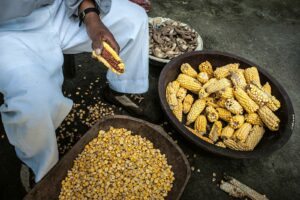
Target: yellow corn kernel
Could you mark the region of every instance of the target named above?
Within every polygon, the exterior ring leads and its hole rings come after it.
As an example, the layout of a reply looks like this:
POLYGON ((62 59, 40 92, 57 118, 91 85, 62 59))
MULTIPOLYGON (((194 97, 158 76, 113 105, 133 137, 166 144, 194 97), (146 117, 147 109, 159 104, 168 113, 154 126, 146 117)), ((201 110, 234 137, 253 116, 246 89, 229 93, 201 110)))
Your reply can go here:
POLYGON ((222 148, 226 148, 226 145, 222 142, 220 141, 215 144, 215 145, 222 148))
POLYGON ((202 62, 199 66, 199 70, 200 72, 204 72, 208 74, 209 77, 212 77, 213 75, 213 68, 210 62, 208 61, 204 61, 206 62, 202 62))
POLYGON ((218 139, 220 135, 221 137, 222 129, 222 123, 219 121, 215 121, 213 125, 209 134, 209 138, 214 142, 216 142, 218 139))
POLYGON ((226 79, 227 78, 223 78, 219 80, 217 80, 214 84, 210 84, 206 89, 206 92, 210 94, 221 90, 227 87, 231 87, 231 83, 230 80, 226 79))
POLYGON ((199 90, 198 95, 200 100, 201 99, 208 97, 209 95, 205 90, 203 87, 199 90))
POLYGON ((234 133, 234 129, 230 126, 228 125, 222 129, 221 138, 224 139, 228 139, 232 137, 234 133))
POLYGON ((213 122, 217 121, 219 118, 218 111, 217 113, 216 109, 211 106, 207 106, 206 109, 206 114, 208 121, 213 122))
POLYGON ((249 151, 248 147, 247 149, 246 146, 242 143, 238 143, 231 139, 227 139, 223 141, 223 142, 226 146, 227 147, 233 150, 242 151, 249 151))
POLYGON ((262 106, 258 111, 258 113, 260 117, 266 126, 272 131, 277 131, 279 128, 280 119, 266 106, 262 106))
POLYGON ((227 87, 223 89, 218 92, 219 93, 219 97, 222 98, 223 98, 227 99, 232 98, 234 97, 233 92, 233 88, 231 87, 227 87))
POLYGON ((187 126, 185 126, 188 130, 199 138, 211 144, 215 143, 210 139, 202 135, 197 131, 187 126))
POLYGON ((204 83, 208 82, 209 78, 208 74, 205 72, 200 72, 197 76, 198 81, 203 84, 206 84, 204 83))
POLYGON ((251 114, 246 114, 245 117, 245 121, 253 125, 258 125, 263 126, 263 123, 261 119, 257 113, 249 113, 251 114))
POLYGON ((244 123, 243 125, 234 132, 234 138, 235 138, 239 141, 243 143, 245 142, 248 136, 251 129, 252 129, 252 125, 249 123, 244 123))
POLYGON ((227 122, 229 122, 232 116, 231 112, 226 109, 222 108, 216 108, 216 110, 218 113, 219 118, 227 122))
POLYGON ((214 74, 215 78, 219 79, 224 78, 230 75, 230 72, 238 69, 239 67, 239 63, 234 63, 232 64, 228 64, 224 66, 216 68, 216 71, 215 69, 214 74))
POLYGON ((183 114, 182 115, 183 111, 183 105, 181 101, 179 101, 177 105, 176 105, 172 111, 173 111, 173 113, 177 119, 181 122, 182 122, 182 118, 183 114))
POLYGON ((190 64, 186 63, 185 63, 181 65, 181 69, 180 67, 182 73, 187 75, 193 78, 197 78, 198 73, 196 71, 190 64))
POLYGON ((215 108, 219 107, 216 103, 214 98, 210 97, 207 97, 203 99, 206 101, 206 105, 209 106, 211 106, 215 108))
POLYGON ((201 84, 198 80, 191 77, 187 75, 183 74, 179 74, 178 78, 177 79, 177 80, 180 84, 180 86, 186 89, 191 91, 192 92, 197 94, 201 88, 201 84))
POLYGON ((247 93, 252 100, 254 100, 257 104, 261 106, 269 102, 270 100, 270 95, 269 95, 261 89, 255 85, 253 84, 248 84, 246 88, 247 93))
POLYGON ((254 83, 260 87, 261 85, 259 74, 259 73, 256 67, 249 67, 251 68, 246 68, 244 73, 246 81, 248 84, 253 83, 254 83))
POLYGON ((225 105, 225 103, 227 99, 223 98, 221 98, 217 101, 217 105, 222 108, 226 108, 225 105))
POLYGON ((237 129, 241 127, 244 123, 245 119, 243 115, 237 115, 233 116, 230 120, 229 124, 232 128, 237 129))
POLYGON ((270 85, 269 82, 266 82, 262 87, 263 90, 270 95, 271 95, 271 90, 272 90, 270 85))
POLYGON ((245 142, 245 146, 246 145, 248 149, 253 150, 255 148, 262 138, 265 132, 265 130, 262 126, 256 125, 254 125, 249 134, 245 142))
POLYGON ((241 105, 234 99, 226 99, 225 104, 226 109, 233 113, 234 114, 243 114, 243 109, 241 105))
POLYGON ((187 90, 185 88, 181 87, 180 87, 176 95, 178 99, 178 101, 182 102, 187 94, 187 90))
POLYGON ((204 109, 205 107, 205 100, 203 100, 199 99, 195 101, 190 110, 187 116, 187 122, 186 124, 188 125, 194 122, 196 119, 204 109))
POLYGON ((179 82, 175 81, 174 81, 172 82, 171 82, 167 85, 166 90, 166 98, 171 110, 173 110, 173 109, 178 103, 178 99, 177 101, 176 95, 178 91, 180 86, 179 87, 179 82))
POLYGON ((189 112, 192 105, 194 101, 194 99, 192 95, 188 94, 184 99, 183 104, 183 113, 186 114, 189 112))
POLYGON ((240 104, 245 110, 245 111, 249 113, 253 113, 257 111, 259 107, 247 94, 244 90, 239 87, 238 87, 234 89, 234 95, 237 100, 240 104))
POLYGON ((278 110, 281 106, 281 104, 279 100, 274 96, 271 96, 271 97, 270 101, 266 104, 268 108, 269 108, 273 111, 274 111, 278 110))
POLYGON ((206 115, 199 115, 196 120, 194 124, 194 129, 199 132, 206 133, 207 124, 207 120, 205 116, 206 115))

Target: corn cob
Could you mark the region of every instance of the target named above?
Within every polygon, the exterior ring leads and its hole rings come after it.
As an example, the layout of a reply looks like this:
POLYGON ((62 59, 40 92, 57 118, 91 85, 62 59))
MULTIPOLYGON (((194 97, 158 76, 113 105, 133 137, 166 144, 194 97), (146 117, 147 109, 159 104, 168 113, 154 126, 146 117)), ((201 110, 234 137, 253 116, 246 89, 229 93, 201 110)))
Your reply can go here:
POLYGON ((201 72, 197 75, 197 79, 200 83, 205 84, 207 81, 208 83, 209 78, 208 74, 205 72, 201 72))
POLYGON ((198 131, 199 132, 206 133, 207 121, 206 117, 204 116, 206 115, 199 115, 196 120, 194 124, 194 129, 198 131))
POLYGON ((248 84, 246 88, 246 90, 250 98, 256 102, 257 104, 261 106, 269 102, 270 100, 270 95, 269 95, 261 89, 255 85, 253 84, 248 84))
POLYGON ((215 143, 210 139, 202 135, 197 131, 187 126, 185 126, 188 130, 199 138, 211 144, 215 143))
POLYGON ((179 101, 177 105, 174 107, 173 112, 173 113, 177 119, 181 122, 182 122, 182 118, 183 114, 182 113, 183 109, 183 105, 181 101, 179 101))
POLYGON ((191 91, 192 92, 197 94, 201 88, 201 84, 198 80, 191 77, 187 75, 183 74, 179 74, 178 78, 177 79, 177 80, 180 84, 181 87, 186 88, 186 89, 191 91))
POLYGON ((207 106, 206 108, 206 112, 207 118, 209 122, 214 122, 218 120, 219 118, 218 111, 217 113, 216 109, 211 106, 207 106))
POLYGON ((181 65, 181 71, 182 73, 187 75, 193 78, 197 78, 198 73, 196 71, 190 64, 186 63, 185 63, 181 65))
POLYGON ((192 105, 194 101, 194 99, 192 95, 188 94, 184 99, 183 104, 183 113, 186 114, 189 112, 192 105))
POLYGON ((269 83, 270 82, 266 82, 262 87, 263 90, 270 95, 271 95, 271 87, 269 83))
POLYGON ((244 123, 245 120, 243 115, 236 115, 232 117, 229 123, 229 124, 232 128, 237 129, 241 127, 244 123))
POLYGON ((244 90, 239 87, 236 87, 234 91, 234 95, 237 100, 240 104, 245 110, 245 111, 249 113, 253 113, 257 111, 259 107, 247 94, 244 90))
POLYGON ((215 145, 222 148, 226 148, 226 145, 222 142, 220 141, 215 144, 215 145))
POLYGON ((225 105, 225 103, 227 99, 223 98, 221 98, 217 101, 217 105, 222 108, 226 108, 225 105))
POLYGON ((214 142, 216 142, 218 139, 220 135, 221 137, 222 127, 222 123, 219 121, 215 121, 213 125, 209 134, 209 138, 214 142))
POLYGON ((209 106, 211 106, 215 108, 219 107, 216 103, 214 98, 210 97, 207 97, 203 99, 206 101, 206 105, 209 106))
POLYGON ((205 90, 203 87, 199 90, 198 95, 200 100, 201 99, 208 97, 209 95, 205 90))
POLYGON ((239 67, 239 63, 234 63, 232 64, 228 64, 224 66, 220 67, 217 68, 214 72, 214 74, 215 78, 219 79, 224 78, 228 76, 229 76, 230 72, 230 71, 237 70, 239 67))
POLYGON ((234 70, 236 71, 231 71, 230 75, 231 75, 230 77, 232 82, 235 87, 239 87, 243 89, 245 88, 247 84, 244 76, 243 72, 242 72, 239 70, 234 70))
POLYGON ((227 146, 225 147, 227 147, 233 150, 242 151, 249 151, 243 143, 238 143, 231 139, 227 139, 222 142, 227 146))
POLYGON ((269 101, 266 105, 273 111, 274 111, 278 110, 281 106, 281 103, 280 102, 275 96, 271 96, 270 103, 269 101))
POLYGON ((172 82, 171 82, 167 85, 166 90, 166 98, 171 110, 175 109, 174 108, 178 103, 178 101, 176 97, 176 94, 179 88, 179 82, 175 81, 174 81, 172 82))
POLYGON ((279 128, 280 119, 266 106, 262 106, 258 111, 258 113, 260 117, 266 126, 272 131, 277 131, 279 128))
POLYGON ((253 150, 255 148, 262 138, 265 132, 264 128, 263 127, 258 125, 254 125, 249 134, 245 142, 245 144, 249 150, 253 150))
POLYGON ((204 61, 206 62, 202 62, 199 66, 199 70, 200 72, 204 72, 208 74, 209 77, 212 77, 213 75, 213 68, 210 62, 208 61, 204 61))
POLYGON ((178 99, 178 101, 182 102, 187 94, 187 90, 185 88, 181 87, 180 87, 176 95, 178 99))
POLYGON ((216 108, 216 109, 218 113, 219 118, 227 122, 229 122, 232 116, 231 112, 226 109, 222 108, 216 108))
POLYGON ((227 87, 223 89, 219 91, 218 90, 218 94, 220 98, 224 98, 227 99, 232 98, 234 97, 233 92, 233 88, 231 87, 227 87))
POLYGON ((232 137, 234 133, 234 129, 230 126, 228 125, 222 129, 221 138, 224 139, 228 139, 232 137))
POLYGON ((239 141, 243 143, 245 142, 248 136, 251 129, 252 129, 252 125, 249 123, 246 123, 242 124, 242 126, 234 132, 234 138, 235 138, 239 141))
POLYGON ((227 78, 223 78, 217 81, 213 84, 211 84, 206 88, 206 92, 210 94, 221 90, 227 87, 231 87, 231 83, 230 80, 226 79, 227 78))
POLYGON ((246 81, 248 84, 253 83, 254 83, 258 86, 261 87, 260 76, 259 78, 259 73, 256 67, 249 67, 251 68, 246 68, 244 73, 246 81))
POLYGON ((203 100, 199 99, 195 101, 190 110, 187 116, 187 122, 186 124, 188 125, 194 122, 196 119, 204 109, 205 107, 205 100, 203 100))
POLYGON ((208 80, 208 82, 203 85, 203 87, 206 91, 206 88, 210 86, 211 85, 215 84, 217 81, 217 79, 216 78, 212 78, 208 80))
POLYGON ((236 100, 232 99, 227 99, 225 102, 225 106, 227 110, 228 110, 234 114, 243 114, 243 109, 242 107, 236 100))
POLYGON ((258 125, 263 126, 263 123, 261 119, 257 113, 249 113, 251 114, 246 114, 245 117, 245 121, 253 125, 258 125))

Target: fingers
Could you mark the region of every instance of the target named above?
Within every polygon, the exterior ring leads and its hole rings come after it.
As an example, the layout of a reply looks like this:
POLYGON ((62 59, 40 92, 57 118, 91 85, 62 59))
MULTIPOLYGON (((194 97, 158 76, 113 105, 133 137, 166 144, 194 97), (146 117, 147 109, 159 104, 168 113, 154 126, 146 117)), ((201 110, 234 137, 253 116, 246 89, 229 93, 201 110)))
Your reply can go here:
POLYGON ((99 55, 101 54, 103 48, 102 41, 103 40, 99 39, 97 40, 92 43, 92 47, 96 54, 99 55))
POLYGON ((106 36, 102 39, 105 41, 118 53, 116 54, 119 54, 120 48, 117 42, 113 36, 114 35, 108 35, 110 36, 106 36))

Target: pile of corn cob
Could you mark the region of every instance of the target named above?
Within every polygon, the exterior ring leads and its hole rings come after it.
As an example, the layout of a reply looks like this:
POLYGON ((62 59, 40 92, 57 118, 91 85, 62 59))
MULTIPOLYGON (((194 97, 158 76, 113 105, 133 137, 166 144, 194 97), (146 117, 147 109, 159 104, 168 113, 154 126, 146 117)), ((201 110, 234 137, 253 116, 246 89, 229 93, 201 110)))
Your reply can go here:
POLYGON ((166 88, 166 98, 171 110, 179 121, 183 122, 184 113, 186 116, 186 128, 192 133, 207 142, 223 148, 227 147, 234 150, 245 151, 252 151, 260 141, 265 132, 264 126, 273 131, 277 131, 279 128, 280 119, 273 113, 281 107, 280 102, 276 97, 271 95, 271 87, 269 83, 261 84, 259 73, 256 67, 251 67, 244 69, 239 68, 239 63, 233 63, 218 67, 214 71, 213 67, 209 61, 205 61, 198 66, 200 73, 187 63, 181 64, 181 72, 176 79, 168 84, 166 88))
POLYGON ((65 178, 62 183, 62 188, 59 197, 60 200, 96 199, 108 200, 115 199, 164 199, 173 186, 174 176, 170 165, 168 165, 165 155, 161 154, 160 150, 154 148, 153 144, 146 139, 138 135, 132 135, 131 132, 123 128, 119 129, 111 128, 106 132, 101 130, 96 138, 86 145, 82 153, 80 153, 74 162, 74 165, 65 178))

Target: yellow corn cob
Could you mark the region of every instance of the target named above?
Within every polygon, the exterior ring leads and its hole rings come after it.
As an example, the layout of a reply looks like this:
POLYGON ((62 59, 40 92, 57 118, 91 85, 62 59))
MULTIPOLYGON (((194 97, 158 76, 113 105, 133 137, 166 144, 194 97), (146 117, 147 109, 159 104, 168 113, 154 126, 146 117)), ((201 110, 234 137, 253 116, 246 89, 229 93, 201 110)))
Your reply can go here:
POLYGON ((237 115, 233 116, 230 120, 229 124, 232 128, 237 129, 241 127, 244 123, 245 120, 243 115, 237 115))
POLYGON ((244 76, 243 72, 239 70, 234 70, 236 71, 231 71, 230 76, 232 82, 235 87, 239 87, 243 89, 245 88, 247 84, 244 76))
POLYGON ((251 129, 252 129, 252 125, 249 123, 244 123, 243 125, 234 132, 234 138, 235 138, 239 141, 243 143, 244 142, 246 141, 247 137, 248 136, 251 129))
POLYGON ((208 121, 213 122, 217 121, 219 118, 218 113, 215 108, 214 108, 211 106, 207 106, 206 109, 206 113, 208 121))
POLYGON ((198 95, 200 100, 201 99, 208 97, 209 95, 205 90, 203 87, 199 90, 198 95))
POLYGON ((245 147, 246 146, 242 143, 238 143, 231 139, 227 139, 222 142, 227 146, 225 147, 227 147, 233 150, 242 151, 249 151, 249 149, 245 147))
POLYGON ((281 107, 281 103, 280 102, 275 96, 271 96, 271 97, 270 101, 266 104, 272 111, 276 111, 277 110, 281 107))
POLYGON ((221 138, 224 139, 228 139, 232 137, 234 133, 234 129, 230 126, 228 125, 222 129, 221 138))
POLYGON ((245 147, 246 145, 248 149, 253 150, 255 148, 262 138, 265 132, 264 128, 263 127, 258 125, 254 125, 249 134, 245 142, 245 147))
POLYGON ((271 95, 271 87, 269 83, 270 82, 266 82, 263 86, 262 89, 267 93, 270 95, 271 95))
POLYGON ((257 113, 249 113, 251 114, 246 114, 245 117, 245 121, 253 125, 258 125, 263 126, 263 123, 261 119, 257 113))
POLYGON ((209 134, 209 138, 214 142, 216 142, 218 139, 220 135, 221 137, 222 127, 222 123, 219 121, 215 121, 213 125, 209 134))
POLYGON ((277 131, 279 128, 280 119, 266 106, 262 106, 258 111, 258 113, 260 117, 266 126, 272 131, 277 131))
POLYGON ((206 132, 207 120, 205 116, 206 115, 199 115, 196 120, 194 124, 194 129, 198 131, 199 132, 207 133, 206 132))
POLYGON ((231 87, 227 87, 223 89, 218 92, 219 93, 219 97, 222 98, 223 98, 227 99, 235 97, 233 95, 233 88, 231 87))
POLYGON ((233 113, 234 114, 243 114, 243 109, 242 107, 236 100, 232 99, 226 99, 225 104, 226 109, 233 113))
POLYGON ((199 66, 199 70, 200 72, 204 72, 208 74, 209 77, 212 77, 213 75, 213 68, 210 62, 208 61, 204 61, 206 62, 202 62, 199 66))
POLYGON ((200 83, 205 84, 207 81, 208 83, 209 78, 208 74, 205 72, 201 72, 197 75, 197 79, 200 83))
POLYGON ((181 103, 184 99, 187 93, 187 90, 185 88, 181 87, 180 87, 178 91, 176 97, 177 95, 178 101, 181 101, 181 103))
POLYGON ((218 67, 214 72, 214 74, 215 78, 219 79, 224 78, 228 76, 229 76, 230 72, 230 71, 237 70, 239 67, 239 63, 232 63, 234 64, 230 64, 220 67, 218 67))
POLYGON ((179 89, 179 82, 175 81, 174 81, 172 82, 171 82, 167 85, 166 90, 166 98, 171 110, 173 110, 173 109, 178 103, 178 99, 177 101, 176 95, 179 89))
POLYGON ((216 108, 216 109, 218 113, 219 118, 227 122, 229 122, 232 116, 231 112, 226 109, 222 108, 216 108))
POLYGON ((191 77, 187 75, 183 74, 179 74, 178 78, 177 79, 177 80, 180 84, 180 86, 186 89, 191 91, 192 92, 197 94, 201 88, 201 84, 198 80, 191 77))
POLYGON ((173 113, 177 119, 181 122, 182 122, 182 118, 183 114, 182 115, 183 107, 182 103, 180 100, 177 105, 174 107, 173 112, 173 113))
POLYGON ((221 98, 217 101, 217 105, 222 108, 225 108, 225 103, 227 99, 223 98, 221 98))
POLYGON ((194 101, 194 99, 192 95, 188 94, 184 99, 183 104, 183 113, 186 114, 189 112, 192 105, 194 101))
POLYGON ((189 65, 191 64, 185 63, 181 65, 181 69, 182 73, 187 75, 193 78, 197 78, 198 73, 196 71, 192 66, 189 65))
POLYGON ((237 100, 240 104, 245 110, 245 111, 249 113, 253 113, 257 111, 259 107, 247 94, 244 90, 239 87, 238 87, 234 89, 234 95, 237 100))
POLYGON ((207 97, 203 99, 206 101, 206 105, 209 106, 211 106, 215 108, 219 107, 216 103, 214 98, 210 97, 207 97))
POLYGON ((203 85, 203 89, 207 90, 205 89, 211 85, 215 84, 217 81, 217 79, 216 78, 212 78, 208 80, 208 82, 203 85))
POLYGON ((247 93, 252 100, 254 100, 257 104, 261 106, 269 102, 270 100, 270 95, 269 95, 261 89, 255 85, 253 84, 248 84, 246 88, 247 93))
POLYGON ((208 138, 202 135, 197 131, 187 126, 185 126, 189 131, 201 139, 211 144, 215 143, 214 142, 208 138))
POLYGON ((226 148, 226 145, 222 142, 220 141, 215 144, 215 145, 222 148, 226 148))
POLYGON ((204 109, 205 107, 205 100, 203 100, 199 99, 195 101, 190 110, 187 116, 187 122, 186 124, 188 125, 194 122, 196 119, 204 109))
POLYGON ((213 84, 211 84, 206 88, 206 92, 210 94, 221 90, 227 87, 231 87, 231 83, 230 80, 226 79, 227 78, 223 78, 217 81, 213 84))
POLYGON ((253 83, 254 83, 260 87, 261 87, 260 76, 259 78, 259 73, 256 67, 249 67, 251 68, 246 68, 244 73, 246 81, 248 84, 253 83))

